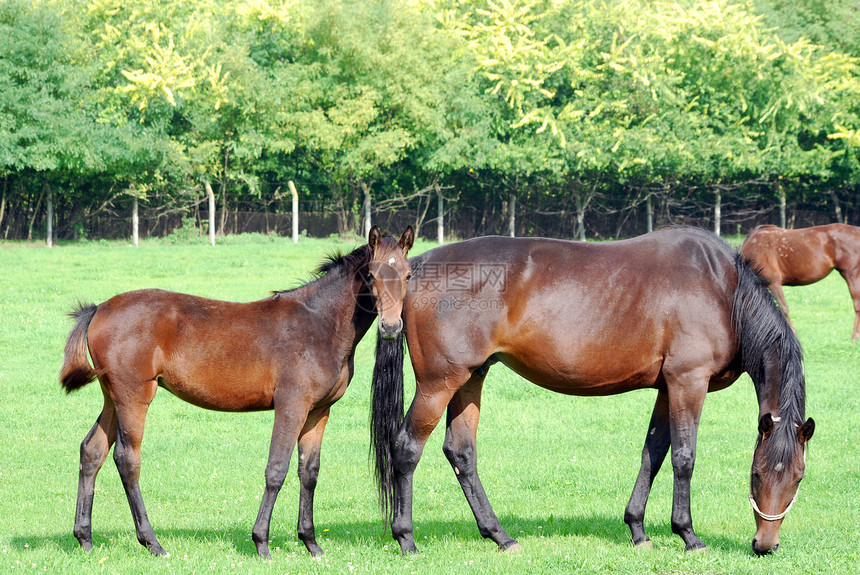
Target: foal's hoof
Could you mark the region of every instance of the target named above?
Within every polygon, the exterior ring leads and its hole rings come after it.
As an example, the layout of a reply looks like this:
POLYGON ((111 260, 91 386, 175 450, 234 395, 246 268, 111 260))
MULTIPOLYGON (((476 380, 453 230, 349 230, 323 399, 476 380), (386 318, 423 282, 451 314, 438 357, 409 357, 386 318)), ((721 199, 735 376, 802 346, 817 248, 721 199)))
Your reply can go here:
POLYGON ((523 551, 523 547, 515 540, 513 540, 499 547, 500 552, 505 553, 518 553, 523 551))

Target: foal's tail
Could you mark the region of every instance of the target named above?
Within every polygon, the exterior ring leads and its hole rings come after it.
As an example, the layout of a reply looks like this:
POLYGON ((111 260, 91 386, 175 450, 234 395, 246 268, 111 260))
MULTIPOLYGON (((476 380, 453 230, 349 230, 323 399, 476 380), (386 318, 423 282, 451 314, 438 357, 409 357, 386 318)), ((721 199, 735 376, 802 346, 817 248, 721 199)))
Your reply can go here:
MULTIPOLYGON (((805 382, 802 363, 802 349, 799 340, 777 305, 775 299, 768 289, 768 281, 759 274, 752 263, 738 252, 735 261, 738 277, 733 304, 733 320, 738 340, 742 369, 749 374, 757 391, 765 384, 768 370, 779 370, 781 383, 779 404, 803 407, 805 400, 805 382), (796 396, 792 402, 782 394, 792 394, 796 396)), ((802 422, 803 413, 793 414, 802 422)))
POLYGON ((98 375, 89 362, 87 355, 87 330, 98 308, 95 304, 79 303, 75 310, 68 314, 77 321, 66 341, 64 362, 60 374, 61 385, 67 393, 74 391, 93 381, 98 375))
POLYGON ((381 510, 389 523, 392 518, 395 495, 394 491, 392 449, 396 434, 403 420, 404 394, 403 366, 404 356, 403 330, 394 340, 387 340, 377 334, 376 359, 373 374, 371 424, 371 451, 375 456, 375 469, 381 510))

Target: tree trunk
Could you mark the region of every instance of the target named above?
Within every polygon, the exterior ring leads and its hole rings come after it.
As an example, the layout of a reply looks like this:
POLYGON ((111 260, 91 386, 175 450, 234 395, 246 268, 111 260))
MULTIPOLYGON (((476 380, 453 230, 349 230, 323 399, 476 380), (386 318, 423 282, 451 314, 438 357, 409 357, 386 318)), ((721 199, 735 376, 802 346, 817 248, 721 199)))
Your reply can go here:
MULTIPOLYGON (((132 234, 133 246, 137 247, 139 244, 139 218, 138 199, 137 195, 132 195, 132 234)), ((133 191, 133 184, 130 186, 133 191)))
POLYGON ((227 224, 228 209, 226 195, 226 182, 222 180, 221 188, 220 191, 221 195, 222 209, 220 221, 220 226, 219 230, 221 235, 224 236, 227 234, 226 226, 227 224))
POLYGON ((51 187, 47 185, 47 195, 46 199, 47 217, 46 236, 47 246, 50 248, 53 244, 53 219, 54 215, 53 196, 51 187))
POLYGON ((646 199, 646 217, 647 233, 653 232, 653 221, 652 198, 650 192, 646 199))
POLYGON ((8 177, 4 179, 2 197, 0 200, 0 228, 2 228, 2 223, 4 218, 5 212, 7 191, 8 181, 8 177))
POLYGON ((444 199, 442 195, 440 186, 437 183, 436 187, 437 197, 437 241, 441 246, 444 242, 444 199))
POLYGON ((719 237, 721 234, 721 191, 718 187, 715 190, 714 223, 714 233, 719 237))
POLYGON ((45 182, 38 198, 29 222, 27 240, 32 242, 32 232, 36 216, 40 207, 42 199, 45 193, 45 191, 49 185, 45 182))
POLYGON ((576 208, 576 227, 577 236, 580 241, 585 241, 586 237, 584 223, 584 215, 585 207, 582 200, 581 194, 578 190, 575 192, 576 208))
POLYGON ((509 224, 508 229, 510 237, 516 237, 516 195, 513 191, 510 195, 509 208, 509 224))
POLYGON ((837 194, 836 194, 835 190, 831 190, 830 193, 831 199, 833 203, 835 212, 836 220, 837 223, 845 223, 843 219, 842 212, 837 194))
POLYGON ((787 224, 786 219, 786 195, 784 187, 780 184, 778 184, 778 192, 780 204, 779 203, 780 217, 780 227, 785 229, 787 224))
POLYGON ((362 228, 364 238, 368 237, 371 226, 371 202, 370 187, 362 181, 361 186, 363 193, 363 228, 362 228))
POLYGON ((294 244, 298 244, 299 232, 298 199, 298 193, 293 181, 288 181, 288 186, 292 196, 292 239, 294 244))
POLYGON ((207 179, 204 183, 204 187, 207 195, 208 203, 208 231, 210 243, 213 247, 215 244, 215 231, 216 207, 215 196, 210 182, 207 179))

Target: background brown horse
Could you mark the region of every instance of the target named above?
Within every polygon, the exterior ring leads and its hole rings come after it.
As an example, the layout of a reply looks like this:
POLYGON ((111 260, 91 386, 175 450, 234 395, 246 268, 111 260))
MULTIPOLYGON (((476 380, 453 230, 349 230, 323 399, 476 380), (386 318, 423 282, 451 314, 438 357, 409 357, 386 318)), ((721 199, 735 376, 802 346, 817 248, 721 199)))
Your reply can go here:
POLYGON ((102 412, 81 446, 81 460, 74 534, 85 550, 92 550, 91 519, 95 478, 114 442, 114 458, 128 499, 139 541, 155 555, 165 555, 150 525, 139 488, 140 450, 147 411, 158 387, 164 387, 179 398, 201 407, 224 411, 276 410, 265 480, 266 486, 252 534, 259 555, 269 557, 269 527, 275 500, 284 481, 294 445, 298 442, 300 491, 298 536, 314 556, 323 553, 316 541, 313 522, 313 496, 319 470, 321 441, 331 405, 343 395, 352 376, 354 349, 378 313, 380 334, 388 338, 401 331, 400 311, 410 269, 406 256, 415 236, 410 225, 398 241, 372 227, 367 244, 347 255, 335 256, 320 268, 318 279, 293 290, 273 293, 272 297, 252 303, 232 303, 154 289, 122 293, 97 306, 82 305, 72 314, 77 320, 67 342, 60 380, 68 393, 98 378, 105 398, 102 412), (87 360, 87 349, 92 357, 92 368, 87 360))
POLYGON ((846 281, 852 298, 855 311, 855 320, 851 339, 857 339, 860 334, 860 228, 843 224, 831 224, 791 230, 771 225, 758 226, 747 238, 741 248, 741 254, 757 263, 761 273, 770 283, 770 287, 789 321, 789 309, 781 286, 799 286, 808 285, 825 278, 835 267, 846 281))
POLYGON ((412 516, 413 474, 429 436, 447 409, 444 450, 477 521, 481 535, 495 541, 502 550, 517 549, 520 545, 504 531, 490 504, 477 473, 477 434, 482 388, 490 366, 499 361, 539 386, 561 393, 586 396, 614 394, 642 388, 657 389, 656 402, 646 436, 640 471, 624 515, 636 545, 650 545, 643 522, 650 487, 671 445, 674 482, 672 529, 690 549, 705 547, 694 532, 690 510, 690 485, 696 453, 697 430, 706 393, 727 387, 746 370, 754 381, 760 410, 759 435, 753 458, 751 490, 758 529, 751 545, 757 554, 777 548, 781 515, 793 500, 804 471, 804 446, 813 434, 814 421, 804 421, 805 389, 800 344, 758 276, 724 242, 702 230, 681 228, 661 231, 625 241, 592 243, 539 239, 484 237, 440 247, 412 259, 413 275, 403 307, 405 331, 417 387, 407 414, 403 416, 403 343, 378 339, 374 378, 372 428, 381 503, 390 514, 392 534, 404 553, 415 551, 412 516))

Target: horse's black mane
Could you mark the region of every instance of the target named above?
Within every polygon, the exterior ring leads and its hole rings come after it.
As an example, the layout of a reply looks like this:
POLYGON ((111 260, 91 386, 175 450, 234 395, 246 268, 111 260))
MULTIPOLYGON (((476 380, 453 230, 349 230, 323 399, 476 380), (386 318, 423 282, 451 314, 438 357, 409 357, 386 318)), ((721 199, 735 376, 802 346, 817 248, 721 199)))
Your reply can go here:
POLYGON ((764 458, 775 464, 792 462, 798 447, 797 426, 804 424, 805 410, 805 382, 801 344, 778 307, 772 295, 766 288, 768 283, 757 271, 754 264, 748 261, 740 254, 736 253, 739 276, 739 294, 747 293, 744 302, 735 302, 735 327, 742 329, 741 344, 741 355, 743 368, 750 376, 760 399, 765 392, 764 386, 768 384, 766 370, 775 368, 781 374, 778 413, 770 414, 776 418, 774 428, 765 446, 764 458), (741 307, 745 304, 749 305, 747 322, 741 318, 741 307), (753 289, 740 289, 743 284, 753 289))

